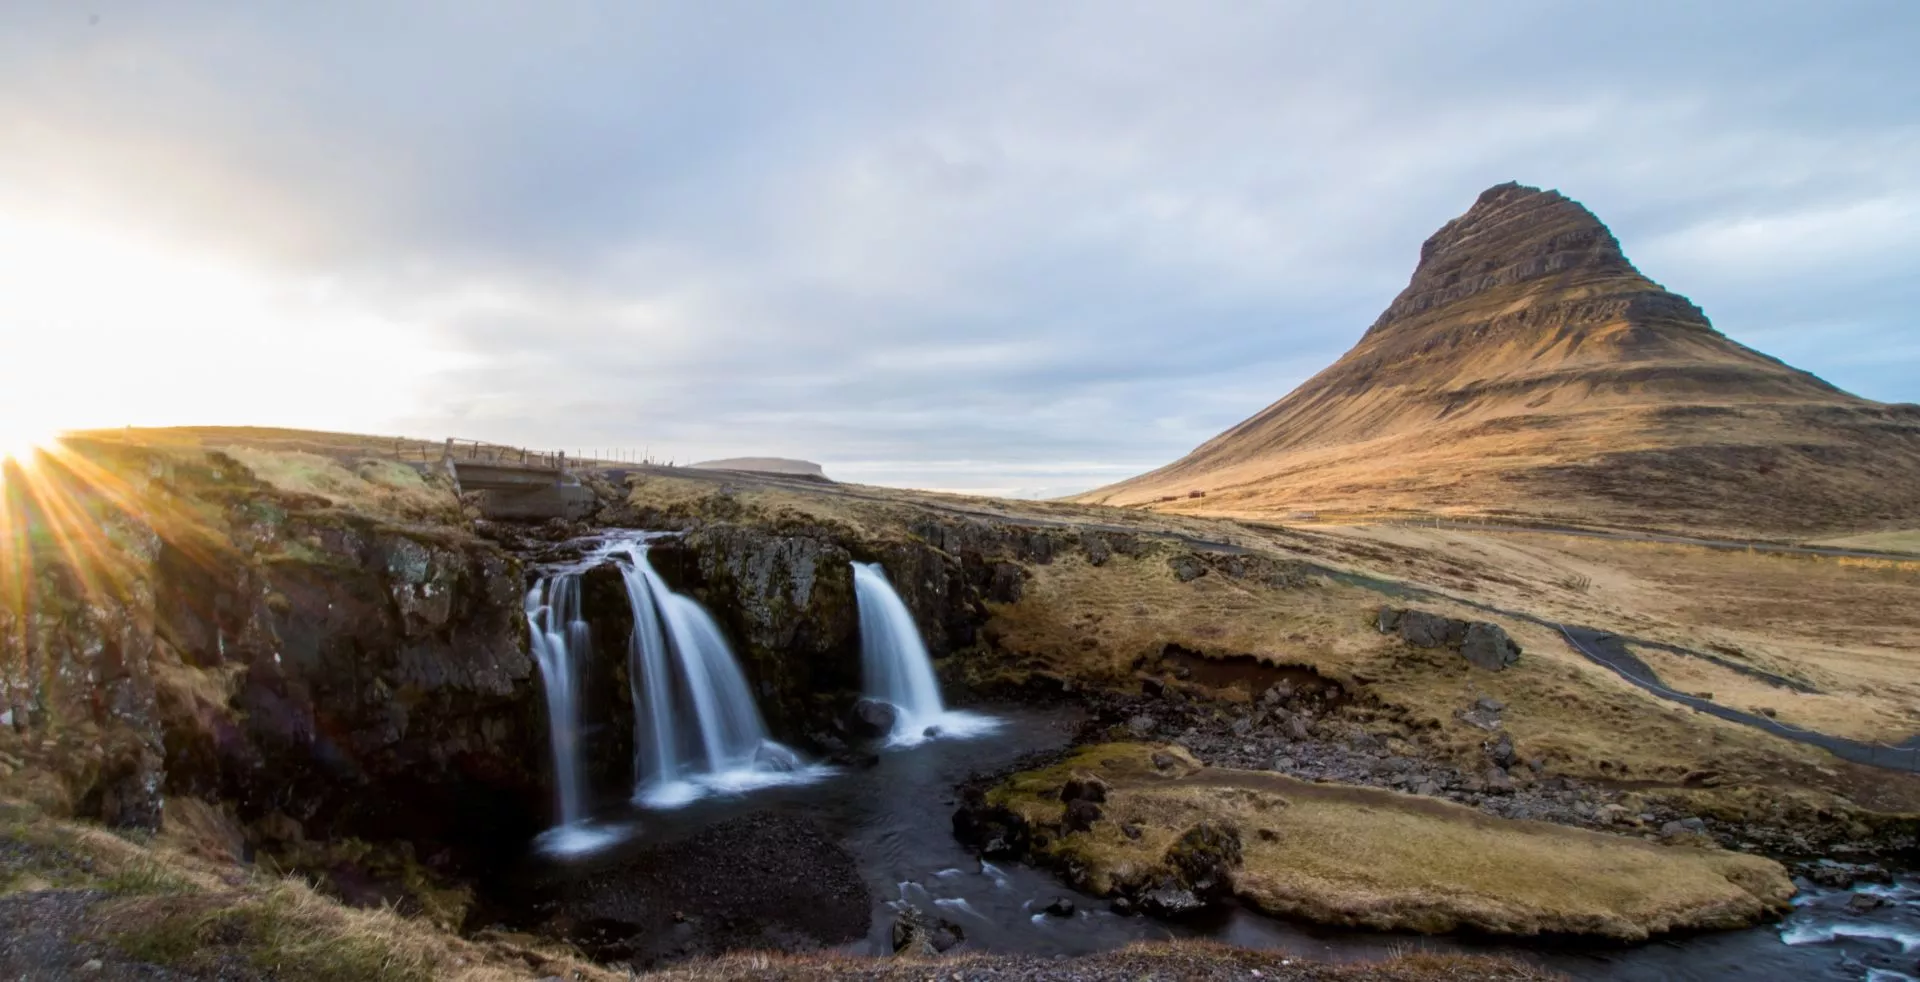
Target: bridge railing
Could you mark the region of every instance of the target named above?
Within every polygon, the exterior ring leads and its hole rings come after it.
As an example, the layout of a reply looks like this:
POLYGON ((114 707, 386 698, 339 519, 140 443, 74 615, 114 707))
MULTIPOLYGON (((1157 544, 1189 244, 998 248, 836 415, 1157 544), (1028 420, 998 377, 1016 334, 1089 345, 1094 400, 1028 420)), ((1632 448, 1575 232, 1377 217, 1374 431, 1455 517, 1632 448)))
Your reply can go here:
POLYGON ((566 466, 566 454, 562 451, 543 451, 459 438, 448 438, 441 449, 440 458, 460 462, 485 463, 536 469, 564 470, 566 466))

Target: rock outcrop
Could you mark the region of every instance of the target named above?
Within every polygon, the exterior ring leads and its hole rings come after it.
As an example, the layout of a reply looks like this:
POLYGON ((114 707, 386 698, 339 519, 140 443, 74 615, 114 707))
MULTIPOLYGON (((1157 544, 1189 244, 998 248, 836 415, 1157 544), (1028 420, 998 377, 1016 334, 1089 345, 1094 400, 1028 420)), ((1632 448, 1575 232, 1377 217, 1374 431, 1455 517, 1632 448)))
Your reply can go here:
POLYGON ((1396 634, 1407 643, 1421 648, 1453 648, 1476 667, 1492 671, 1503 670, 1518 661, 1522 650, 1498 624, 1481 621, 1469 622, 1424 611, 1382 607, 1377 616, 1376 627, 1383 634, 1396 634))
POLYGON ((229 801, 244 823, 277 816, 322 836, 402 837, 483 848, 487 838, 515 839, 545 819, 545 732, 536 673, 525 648, 521 570, 510 556, 453 528, 393 526, 265 485, 231 459, 110 447, 77 451, 70 468, 42 467, 43 492, 86 514, 47 509, 34 520, 48 533, 28 558, 34 573, 0 609, 0 676, 14 727, 5 736, 40 773, 60 775, 64 788, 45 787, 41 804, 116 824, 156 827, 168 794, 229 801), (116 548, 75 547, 103 534, 116 548))
POLYGON ((1507 509, 1536 514, 1758 530, 1852 528, 1920 518, 1920 410, 1863 400, 1721 335, 1694 304, 1645 277, 1628 261, 1612 233, 1586 207, 1559 194, 1509 183, 1493 187, 1425 242, 1412 279, 1346 355, 1273 405, 1160 470, 1083 495, 1082 500, 1184 511, 1286 514, 1301 510, 1507 509))

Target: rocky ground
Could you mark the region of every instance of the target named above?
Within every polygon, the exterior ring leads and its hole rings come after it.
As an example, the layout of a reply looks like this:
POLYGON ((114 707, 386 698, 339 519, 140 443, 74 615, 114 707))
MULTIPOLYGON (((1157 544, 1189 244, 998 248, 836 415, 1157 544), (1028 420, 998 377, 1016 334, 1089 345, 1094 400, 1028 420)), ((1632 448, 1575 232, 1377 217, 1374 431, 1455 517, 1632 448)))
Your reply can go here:
POLYGON ((522 921, 533 915, 538 932, 562 937, 601 962, 646 967, 670 961, 737 950, 804 951, 831 947, 865 937, 872 903, 853 857, 803 818, 762 813, 717 824, 681 841, 636 849, 616 863, 597 863, 591 876, 566 880, 564 867, 552 874, 556 878, 534 887, 545 896, 514 916, 522 921))
MULTIPOLYGON (((101 982, 171 982, 206 978, 131 959, 111 945, 94 937, 89 919, 94 907, 110 896, 99 890, 42 890, 0 896, 0 977, 25 980, 97 980, 101 982)), ((217 979, 242 979, 250 977, 239 967, 210 976, 217 979)))

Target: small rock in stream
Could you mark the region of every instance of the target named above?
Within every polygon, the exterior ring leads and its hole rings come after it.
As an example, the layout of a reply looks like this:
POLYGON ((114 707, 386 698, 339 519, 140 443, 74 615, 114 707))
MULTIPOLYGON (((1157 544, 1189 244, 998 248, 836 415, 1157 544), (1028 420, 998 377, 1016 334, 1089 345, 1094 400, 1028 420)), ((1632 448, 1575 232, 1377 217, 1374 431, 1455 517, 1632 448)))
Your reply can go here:
POLYGON ((1161 917, 1176 918, 1195 914, 1205 909, 1206 904, 1189 889, 1168 883, 1146 893, 1141 899, 1140 906, 1148 912, 1161 917))
POLYGON ((891 733, 898 719, 898 710, 890 704, 876 699, 864 698, 854 704, 850 721, 854 730, 863 736, 880 737, 891 733))

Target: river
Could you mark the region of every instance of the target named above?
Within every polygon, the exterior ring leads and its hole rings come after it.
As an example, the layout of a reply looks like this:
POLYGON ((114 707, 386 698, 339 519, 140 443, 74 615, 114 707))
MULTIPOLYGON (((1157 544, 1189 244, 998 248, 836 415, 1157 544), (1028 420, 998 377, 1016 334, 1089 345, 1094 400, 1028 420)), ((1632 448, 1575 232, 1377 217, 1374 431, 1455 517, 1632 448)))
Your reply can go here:
MULTIPOLYGON (((873 899, 868 935, 847 950, 878 955, 890 952, 890 928, 902 903, 911 903, 961 926, 967 939, 963 950, 1071 955, 1112 949, 1137 940, 1205 936, 1243 946, 1283 949, 1320 962, 1371 959, 1411 949, 1499 954, 1525 959, 1578 979, 1683 982, 1730 979, 1773 979, 1895 982, 1920 976, 1920 881, 1859 888, 1880 898, 1881 906, 1866 912, 1847 909, 1854 892, 1805 887, 1793 911, 1778 924, 1669 939, 1634 946, 1553 943, 1330 930, 1235 910, 1209 922, 1177 924, 1113 914, 1104 900, 1073 891, 1047 872, 1017 864, 984 864, 953 839, 950 818, 957 805, 956 787, 972 775, 1000 771, 1027 753, 1064 747, 1079 723, 1072 714, 1021 707, 979 708, 1000 720, 998 729, 966 740, 942 739, 884 752, 875 766, 843 769, 812 784, 771 788, 736 797, 709 798, 665 812, 626 806, 597 816, 605 827, 628 829, 636 842, 655 844, 693 835, 715 823, 766 811, 807 818, 852 853, 873 899), (1042 911, 1060 896, 1074 901, 1075 914, 1057 918, 1042 911)), ((569 861, 572 875, 591 868, 597 857, 569 861)))

